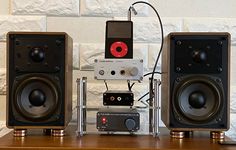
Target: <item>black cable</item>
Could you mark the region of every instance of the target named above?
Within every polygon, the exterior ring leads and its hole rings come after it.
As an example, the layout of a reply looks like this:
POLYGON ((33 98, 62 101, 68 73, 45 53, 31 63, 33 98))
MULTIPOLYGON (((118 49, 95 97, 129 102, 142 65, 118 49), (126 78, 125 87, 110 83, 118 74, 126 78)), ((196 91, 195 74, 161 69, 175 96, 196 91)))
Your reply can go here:
MULTIPOLYGON (((144 101, 140 101, 141 100, 150 93, 148 92, 146 93, 137 100, 138 101, 139 101, 143 104, 146 106, 138 106, 135 108, 144 109, 148 107, 148 106, 144 101)), ((146 102, 148 101, 146 100, 145 100, 146 102)))
POLYGON ((128 88, 129 91, 131 91, 131 87, 130 82, 131 81, 127 80, 128 88))
POLYGON ((106 80, 104 80, 105 85, 108 92, 108 86, 106 80))
MULTIPOLYGON (((132 10, 136 15, 137 13, 133 6, 137 4, 142 3, 147 5, 151 7, 155 12, 158 18, 159 24, 160 24, 161 34, 161 46, 157 57, 155 63, 152 73, 151 80, 152 83, 153 81, 153 80, 155 72, 156 67, 160 58, 161 53, 163 48, 164 42, 164 36, 163 25, 159 14, 155 8, 150 4, 144 1, 136 1, 138 2, 134 2, 132 5, 132 7, 131 5, 129 9, 130 13, 132 10)), ((131 18, 131 12, 130 14, 130 20, 131 18)))
MULTIPOLYGON (((144 77, 149 75, 153 73, 153 72, 149 72, 149 73, 144 74, 144 77)), ((155 74, 163 74, 160 72, 154 72, 154 75, 155 74)))
POLYGON ((136 108, 140 109, 144 109, 148 108, 148 105, 142 101, 140 102, 145 105, 143 106, 136 106, 136 108))
MULTIPOLYGON (((150 82, 152 82, 149 84, 153 85, 154 74, 156 73, 160 73, 159 72, 155 72, 156 67, 160 58, 161 53, 162 53, 164 42, 164 34, 162 21, 159 14, 155 8, 150 4, 144 1, 136 1, 138 2, 134 2, 129 8, 129 18, 131 21, 131 11, 133 11, 136 16, 137 12, 134 8, 133 6, 137 4, 142 3, 147 5, 151 7, 155 12, 158 18, 159 24, 160 24, 161 36, 161 44, 159 52, 156 59, 155 64, 153 68, 153 70, 150 74, 151 74, 150 82)), ((153 98, 153 92, 151 93, 147 92, 152 96, 150 98, 146 100, 146 102, 152 98, 153 98)), ((149 74, 150 73, 146 74, 146 76, 149 75, 149 74)), ((142 98, 145 96, 140 97, 142 98)))
POLYGON ((149 94, 149 92, 146 93, 137 100, 138 101, 139 101, 149 94))
MULTIPOLYGON (((128 82, 128 87, 131 92, 131 90, 132 88, 135 83, 135 82, 130 85, 128 82)), ((149 75, 153 73, 151 72, 144 74, 144 77, 149 75)), ((163 74, 160 72, 154 72, 154 74, 163 74)))
POLYGON ((135 83, 132 83, 130 86, 130 80, 127 80, 128 86, 128 90, 131 91, 133 86, 135 83))
POLYGON ((145 100, 149 105, 149 101, 155 97, 153 96, 149 98, 145 100))
POLYGON ((130 92, 132 88, 135 83, 132 83, 130 87, 130 92))

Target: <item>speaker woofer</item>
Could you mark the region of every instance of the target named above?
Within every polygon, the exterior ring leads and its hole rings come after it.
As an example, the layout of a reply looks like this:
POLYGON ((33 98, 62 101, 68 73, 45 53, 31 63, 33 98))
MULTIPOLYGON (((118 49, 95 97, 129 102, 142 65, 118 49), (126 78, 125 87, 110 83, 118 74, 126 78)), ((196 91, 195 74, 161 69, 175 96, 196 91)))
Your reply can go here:
POLYGON ((175 89, 174 90, 173 103, 173 107, 179 115, 191 122, 194 123, 203 123, 209 121, 210 121, 215 118, 215 116, 219 111, 222 105, 223 90, 220 85, 219 87, 220 81, 219 79, 213 79, 209 77, 203 76, 194 76, 192 77, 186 77, 182 79, 178 79, 178 80, 175 84, 177 85, 175 89))
POLYGON ((25 78, 20 82, 16 88, 16 91, 14 96, 15 102, 15 106, 17 110, 21 115, 30 120, 41 120, 46 119, 52 115, 55 111, 55 110, 58 106, 58 90, 56 86, 52 81, 47 79, 44 77, 32 77, 28 78, 25 78))

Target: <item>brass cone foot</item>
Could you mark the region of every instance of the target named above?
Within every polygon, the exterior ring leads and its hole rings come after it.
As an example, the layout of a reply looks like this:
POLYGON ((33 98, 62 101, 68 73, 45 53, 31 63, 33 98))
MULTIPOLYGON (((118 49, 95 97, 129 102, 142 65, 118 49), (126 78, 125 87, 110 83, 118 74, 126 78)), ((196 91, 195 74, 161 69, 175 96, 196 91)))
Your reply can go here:
POLYGON ((61 129, 52 129, 51 131, 51 135, 57 137, 61 137, 65 135, 65 130, 61 129))
POLYGON ((225 137, 225 133, 221 131, 211 131, 210 134, 211 138, 214 139, 224 139, 225 137))
POLYGON ((16 137, 25 137, 27 133, 27 130, 25 129, 14 129, 13 135, 16 137))
POLYGON ((185 137, 185 131, 170 131, 170 136, 173 138, 179 138, 180 139, 185 137))

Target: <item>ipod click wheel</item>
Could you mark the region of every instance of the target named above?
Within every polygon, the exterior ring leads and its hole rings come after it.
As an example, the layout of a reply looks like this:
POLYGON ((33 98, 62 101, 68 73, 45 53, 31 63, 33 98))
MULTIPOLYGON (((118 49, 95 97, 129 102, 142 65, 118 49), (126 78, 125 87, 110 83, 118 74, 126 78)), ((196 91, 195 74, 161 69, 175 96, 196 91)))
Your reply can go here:
POLYGON ((95 59, 94 70, 94 75, 95 79, 100 80, 137 80, 141 81, 143 78, 143 60, 141 59, 107 59, 99 60, 95 59))

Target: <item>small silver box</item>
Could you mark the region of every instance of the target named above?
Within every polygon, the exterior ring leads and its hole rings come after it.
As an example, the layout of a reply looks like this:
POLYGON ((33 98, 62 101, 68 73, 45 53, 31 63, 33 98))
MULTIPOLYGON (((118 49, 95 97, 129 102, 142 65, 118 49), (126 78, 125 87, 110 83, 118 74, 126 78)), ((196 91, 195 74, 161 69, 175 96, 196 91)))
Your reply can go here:
POLYGON ((100 80, 137 80, 141 81, 143 78, 143 60, 141 59, 109 59, 97 60, 96 58, 94 66, 94 75, 95 79, 100 80))

